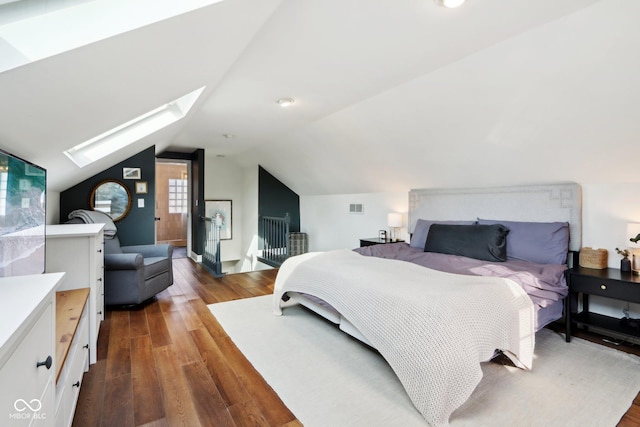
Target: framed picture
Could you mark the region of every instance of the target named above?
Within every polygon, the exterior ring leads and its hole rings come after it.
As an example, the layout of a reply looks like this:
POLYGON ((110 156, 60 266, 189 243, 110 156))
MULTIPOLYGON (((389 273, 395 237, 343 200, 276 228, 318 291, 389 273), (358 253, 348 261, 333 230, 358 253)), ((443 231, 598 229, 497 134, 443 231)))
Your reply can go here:
POLYGON ((32 176, 45 176, 45 170, 32 165, 27 163, 26 165, 25 163, 25 175, 32 176))
POLYGON ((137 183, 136 181, 135 188, 136 194, 147 194, 148 192, 148 186, 146 181, 138 181, 137 183))
POLYGON ((139 168, 132 168, 124 167, 123 170, 123 179, 141 179, 141 169, 139 168))
POLYGON ((205 216, 213 219, 218 213, 222 219, 221 240, 232 240, 232 200, 205 200, 205 216))

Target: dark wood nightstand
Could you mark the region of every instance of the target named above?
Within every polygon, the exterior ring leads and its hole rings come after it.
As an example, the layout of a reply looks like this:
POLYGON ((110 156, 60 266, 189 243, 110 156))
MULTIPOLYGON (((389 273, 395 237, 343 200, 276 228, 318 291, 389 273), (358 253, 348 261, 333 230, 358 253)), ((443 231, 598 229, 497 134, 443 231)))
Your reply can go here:
POLYGON ((622 319, 589 312, 589 295, 595 295, 635 303, 640 303, 640 276, 635 275, 612 268, 602 269, 592 269, 580 267, 567 270, 567 281, 569 288, 569 293, 565 300, 565 317, 566 341, 570 343, 571 335, 571 327, 572 323, 580 324, 586 327, 592 326, 637 338, 640 338, 640 325, 635 321, 627 321, 622 319), (581 292, 583 308, 581 312, 577 312, 577 308, 572 305, 577 303, 577 296, 581 292))
POLYGON ((360 247, 364 247, 374 245, 380 244, 399 243, 404 242, 404 240, 398 239, 382 239, 375 237, 371 238, 366 238, 360 239, 360 247))

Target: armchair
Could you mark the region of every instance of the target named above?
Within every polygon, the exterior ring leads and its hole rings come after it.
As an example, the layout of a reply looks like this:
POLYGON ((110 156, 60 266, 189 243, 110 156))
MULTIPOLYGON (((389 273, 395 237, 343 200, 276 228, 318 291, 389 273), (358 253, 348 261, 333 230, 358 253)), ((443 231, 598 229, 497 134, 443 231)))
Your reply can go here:
POLYGON ((105 268, 105 305, 124 305, 139 304, 155 296, 173 283, 172 258, 173 246, 169 244, 141 245, 131 246, 121 246, 116 234, 113 239, 105 239, 105 252, 104 256, 105 268))
POLYGON ((106 223, 105 230, 116 230, 115 232, 109 233, 105 232, 105 246, 104 254, 105 276, 104 296, 106 305, 137 305, 151 298, 168 287, 173 283, 172 257, 173 246, 169 244, 161 244, 126 246, 121 246, 117 235, 117 229, 109 217, 105 214, 95 211, 74 211, 69 215, 70 223, 86 222, 106 223))

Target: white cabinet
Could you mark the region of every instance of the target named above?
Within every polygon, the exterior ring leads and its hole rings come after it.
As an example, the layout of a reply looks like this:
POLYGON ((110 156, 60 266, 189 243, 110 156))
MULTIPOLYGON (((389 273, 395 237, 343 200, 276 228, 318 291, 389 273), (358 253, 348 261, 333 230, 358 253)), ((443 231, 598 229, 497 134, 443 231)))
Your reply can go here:
POLYGON ((55 369, 57 361, 55 359, 55 292, 63 277, 62 273, 0 278, 0 413, 2 426, 53 426, 55 419, 55 369))
POLYGON ((89 360, 92 365, 96 362, 97 342, 100 324, 104 317, 104 236, 103 232, 104 224, 63 224, 59 225, 47 225, 46 230, 47 237, 46 244, 46 272, 66 272, 65 278, 59 290, 65 290, 90 287, 89 302, 89 360))

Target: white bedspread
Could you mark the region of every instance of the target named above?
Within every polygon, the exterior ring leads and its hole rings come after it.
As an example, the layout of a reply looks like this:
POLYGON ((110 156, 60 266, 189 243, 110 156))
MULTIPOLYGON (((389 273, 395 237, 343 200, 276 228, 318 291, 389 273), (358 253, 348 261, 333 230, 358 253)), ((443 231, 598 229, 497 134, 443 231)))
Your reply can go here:
POLYGON ((282 295, 288 291, 303 292, 323 299, 337 310, 366 337, 388 362, 397 375, 417 409, 432 426, 448 426, 450 414, 467 400, 482 378, 481 362, 491 359, 496 349, 503 350, 519 367, 531 369, 535 337, 533 304, 525 292, 512 280, 493 277, 464 276, 436 271, 403 261, 366 257, 349 250, 340 250, 321 253, 308 253, 291 258, 283 263, 276 278, 274 294, 274 314, 282 314, 282 295))

